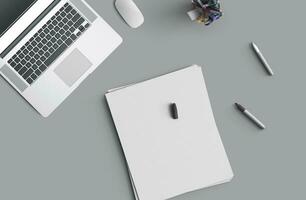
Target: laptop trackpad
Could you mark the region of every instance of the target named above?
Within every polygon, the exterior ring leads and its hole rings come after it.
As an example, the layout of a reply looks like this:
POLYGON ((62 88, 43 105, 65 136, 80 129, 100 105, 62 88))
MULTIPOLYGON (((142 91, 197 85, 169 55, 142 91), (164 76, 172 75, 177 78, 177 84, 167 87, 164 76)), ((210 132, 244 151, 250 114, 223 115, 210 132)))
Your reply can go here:
POLYGON ((88 59, 88 58, 83 55, 78 49, 74 49, 67 57, 65 60, 56 67, 54 71, 66 84, 67 85, 71 87, 92 65, 92 64, 88 59))

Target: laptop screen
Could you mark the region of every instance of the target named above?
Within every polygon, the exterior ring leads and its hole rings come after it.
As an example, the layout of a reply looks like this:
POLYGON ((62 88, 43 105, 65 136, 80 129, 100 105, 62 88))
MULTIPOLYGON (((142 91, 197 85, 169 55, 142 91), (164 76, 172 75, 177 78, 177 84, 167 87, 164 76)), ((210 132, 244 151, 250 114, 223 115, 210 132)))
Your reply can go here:
POLYGON ((10 26, 14 24, 14 22, 18 20, 28 8, 29 8, 38 0, 0 0, 0 36, 3 35, 10 26))

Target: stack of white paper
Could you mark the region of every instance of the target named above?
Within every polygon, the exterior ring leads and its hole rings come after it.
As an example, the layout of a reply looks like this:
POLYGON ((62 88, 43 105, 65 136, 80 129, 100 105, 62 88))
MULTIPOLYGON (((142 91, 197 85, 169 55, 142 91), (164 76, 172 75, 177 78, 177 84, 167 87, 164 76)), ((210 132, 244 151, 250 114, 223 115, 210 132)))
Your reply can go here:
POLYGON ((194 66, 150 80, 144 82, 115 89, 106 94, 106 96, 127 162, 136 199, 143 200, 165 200, 187 192, 230 181, 233 177, 233 173, 216 126, 201 68, 202 67, 194 66), (179 114, 179 119, 175 120, 170 116, 169 105, 176 102, 179 114))

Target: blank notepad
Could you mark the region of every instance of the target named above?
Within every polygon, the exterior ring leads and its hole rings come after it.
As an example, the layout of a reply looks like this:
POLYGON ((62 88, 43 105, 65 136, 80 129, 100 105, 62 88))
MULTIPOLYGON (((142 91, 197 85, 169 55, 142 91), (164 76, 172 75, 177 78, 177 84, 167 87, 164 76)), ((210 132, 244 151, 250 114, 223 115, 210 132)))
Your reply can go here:
POLYGON ((143 200, 164 200, 188 192, 230 181, 233 177, 233 173, 216 126, 201 68, 201 67, 195 65, 151 80, 111 90, 106 96, 127 162, 136 199, 143 200), (169 105, 176 102, 180 119, 175 120, 170 116, 169 105))

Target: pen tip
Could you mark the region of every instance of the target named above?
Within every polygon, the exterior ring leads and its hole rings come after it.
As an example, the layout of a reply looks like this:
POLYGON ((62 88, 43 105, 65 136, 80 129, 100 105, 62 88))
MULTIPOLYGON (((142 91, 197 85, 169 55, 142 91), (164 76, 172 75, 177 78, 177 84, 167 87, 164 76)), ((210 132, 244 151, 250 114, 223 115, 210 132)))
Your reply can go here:
POLYGON ((235 103, 235 105, 239 111, 240 110, 242 112, 246 111, 245 110, 245 108, 241 105, 239 103, 235 103))

